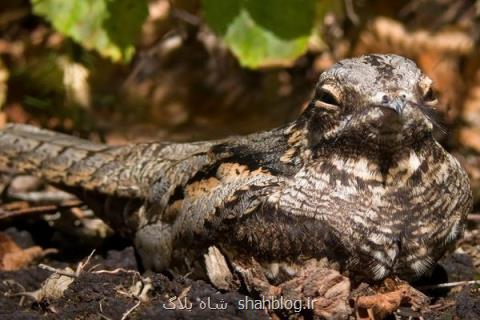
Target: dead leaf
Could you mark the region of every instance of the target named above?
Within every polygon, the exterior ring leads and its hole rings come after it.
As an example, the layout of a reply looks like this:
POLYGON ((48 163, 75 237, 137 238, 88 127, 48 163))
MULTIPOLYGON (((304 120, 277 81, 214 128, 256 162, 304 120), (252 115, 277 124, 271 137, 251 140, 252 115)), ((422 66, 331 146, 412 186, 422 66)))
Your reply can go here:
MULTIPOLYGON (((62 274, 54 273, 48 277, 42 284, 41 288, 35 292, 37 294, 36 301, 39 302, 45 300, 54 300, 58 299, 62 297, 64 292, 70 285, 75 279, 75 277, 69 276, 62 274)), ((71 268, 67 267, 61 271, 74 273, 71 268)))
POLYGON ((217 247, 212 246, 208 249, 208 253, 204 255, 205 263, 208 277, 214 286, 219 289, 224 290, 230 290, 237 289, 238 285, 235 281, 224 256, 217 247))
MULTIPOLYGON (((310 310, 318 317, 322 319, 347 319, 352 312, 349 304, 350 288, 350 280, 339 273, 337 270, 331 269, 333 266, 324 261, 312 259, 306 262, 302 265, 297 265, 298 269, 293 277, 277 285, 271 285, 265 275, 265 271, 259 263, 252 258, 248 261, 237 260, 232 263, 235 273, 239 275, 247 289, 251 293, 260 295, 262 299, 269 300, 283 299, 283 301, 295 302, 300 301, 303 308, 310 310)), ((284 311, 288 312, 293 310, 285 309, 284 311)), ((275 313, 270 313, 271 317, 275 313)))
POLYGON ((426 309, 429 303, 428 297, 405 282, 401 281, 397 281, 390 279, 386 279, 382 288, 378 289, 379 294, 358 297, 355 302, 356 315, 357 319, 368 320, 374 320, 383 319, 397 310, 401 306, 411 306, 414 310, 426 309), (384 292, 385 290, 389 290, 389 292, 384 292))
MULTIPOLYGON (((87 257, 86 261, 81 261, 77 266, 75 271, 69 267, 61 269, 57 269, 47 265, 41 264, 38 267, 54 272, 44 281, 39 289, 34 291, 23 291, 15 293, 7 293, 8 296, 19 296, 32 298, 39 303, 46 300, 55 300, 61 298, 66 290, 84 270, 84 269, 89 263, 94 251, 87 257)), ((150 288, 150 286, 145 293, 146 294, 150 288)))
POLYGON ((298 273, 295 278, 280 285, 282 291, 282 295, 287 299, 295 300, 299 299, 303 300, 306 305, 308 301, 313 301, 313 311, 316 316, 320 316, 323 319, 347 319, 352 311, 349 305, 349 300, 351 286, 350 281, 347 277, 341 275, 338 271, 320 266, 312 260, 312 262, 305 265, 298 273))
POLYGON ((47 254, 56 252, 56 249, 47 249, 45 250, 38 246, 35 246, 25 249, 20 248, 6 233, 0 232, 0 270, 8 271, 17 270, 31 263, 36 259, 44 256, 47 254))

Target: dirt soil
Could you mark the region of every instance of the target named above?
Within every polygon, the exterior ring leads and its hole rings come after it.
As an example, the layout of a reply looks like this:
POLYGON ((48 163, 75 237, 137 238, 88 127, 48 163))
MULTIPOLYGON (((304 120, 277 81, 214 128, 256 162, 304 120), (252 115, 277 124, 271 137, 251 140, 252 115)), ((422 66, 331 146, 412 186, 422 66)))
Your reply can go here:
MULTIPOLYGON (((57 270, 64 271, 67 266, 75 270, 79 264, 88 260, 88 252, 95 241, 86 241, 83 248, 78 243, 81 239, 71 236, 70 243, 59 249, 59 253, 47 256, 17 270, 0 272, 0 319, 199 319, 310 319, 314 317, 307 311, 297 314, 280 310, 273 312, 264 309, 252 310, 242 310, 240 302, 245 300, 247 295, 243 290, 228 292, 219 291, 206 281, 191 279, 190 275, 181 275, 170 273, 161 274, 143 270, 137 261, 134 249, 128 243, 113 236, 103 239, 102 244, 84 267, 76 275, 72 276, 73 280, 60 297, 55 299, 48 295, 32 297, 32 293, 41 288, 48 290, 45 280, 57 270), (80 246, 76 250, 69 247, 76 242, 80 246), (47 271, 43 265, 47 265, 51 269, 47 271), (183 308, 181 304, 188 306, 188 310, 183 308)), ((476 244, 480 239, 480 232, 475 228, 468 231, 464 239, 454 253, 445 257, 430 277, 413 285, 431 298, 429 311, 422 314, 423 319, 480 319, 480 287, 476 285, 463 285, 450 288, 427 289, 435 284, 469 280, 478 278, 480 261, 480 249, 476 244)), ((23 224, 23 230, 9 228, 4 232, 20 246, 25 248, 40 243, 45 247, 45 242, 58 247, 58 241, 66 244, 59 230, 50 230, 50 236, 46 237, 49 227, 39 226, 38 221, 31 220, 23 224), (35 232, 44 233, 43 237, 35 232)), ((408 308, 400 308, 386 319, 417 319, 420 314, 408 308)), ((56 288, 62 286, 55 283, 56 288)))
MULTIPOLYGON (((130 288, 140 281, 146 281, 152 286, 148 293, 149 301, 138 305, 131 314, 130 319, 258 319, 268 319, 268 315, 265 310, 241 310, 237 307, 238 301, 246 297, 238 292, 219 292, 209 284, 203 281, 196 281, 180 276, 169 276, 147 272, 141 275, 132 271, 138 269, 133 248, 128 247, 121 251, 113 250, 109 251, 104 259, 98 254, 91 259, 90 266, 96 266, 94 270, 114 270, 120 268, 124 269, 114 274, 86 272, 82 272, 65 291, 63 296, 55 301, 45 300, 38 302, 29 297, 9 296, 1 295, 0 300, 0 318, 9 319, 121 319, 125 313, 141 301, 132 295, 130 288), (183 293, 192 305, 191 310, 183 310, 179 308, 168 310, 170 297, 178 297, 183 293), (227 308, 215 310, 206 308, 202 311, 200 301, 227 308)), ((40 288, 41 284, 52 272, 33 266, 18 271, 0 272, 0 291, 4 293, 11 293, 20 288, 12 283, 20 284, 27 291, 32 291, 40 288)), ((49 265, 60 267, 66 264, 56 261, 49 261, 49 265)))

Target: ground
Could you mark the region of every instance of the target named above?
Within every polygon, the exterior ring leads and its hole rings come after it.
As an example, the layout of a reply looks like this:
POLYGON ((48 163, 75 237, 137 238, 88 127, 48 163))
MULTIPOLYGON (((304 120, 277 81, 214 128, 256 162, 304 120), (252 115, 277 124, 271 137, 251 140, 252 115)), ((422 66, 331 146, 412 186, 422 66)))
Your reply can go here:
MULTIPOLYGON (((24 198, 43 197, 47 194, 63 203, 70 202, 72 206, 58 204, 41 205, 26 201, 13 200, 4 191, 4 201, 0 208, 3 217, 9 212, 9 217, 0 220, 4 229, 0 234, 0 293, 0 317, 11 319, 53 318, 98 319, 163 319, 288 319, 310 319, 314 317, 312 310, 305 310, 297 314, 291 310, 268 310, 261 307, 244 310, 242 306, 246 298, 257 299, 261 298, 243 287, 232 291, 218 290, 206 280, 194 280, 190 274, 182 275, 169 272, 162 274, 143 270, 130 243, 114 234, 84 206, 53 188, 32 182, 36 179, 20 177, 9 182, 9 188, 15 187, 15 197, 20 197, 22 186, 30 188, 30 192, 23 192, 24 198), (31 191, 33 184, 41 191, 31 191)), ((480 288, 478 284, 467 285, 464 281, 478 279, 480 263, 480 232, 476 221, 471 221, 465 235, 454 252, 441 260, 432 275, 412 285, 430 298, 429 304, 416 311, 409 303, 403 303, 395 312, 387 317, 407 318, 411 316, 427 319, 480 319, 480 288), (462 282, 449 288, 442 288, 442 284, 450 284, 454 282, 462 282)), ((379 303, 376 295, 385 292, 373 285, 354 284, 349 303, 353 307, 358 304, 358 296, 375 296, 375 304, 379 303)), ((351 318, 355 314, 352 307, 351 318)))

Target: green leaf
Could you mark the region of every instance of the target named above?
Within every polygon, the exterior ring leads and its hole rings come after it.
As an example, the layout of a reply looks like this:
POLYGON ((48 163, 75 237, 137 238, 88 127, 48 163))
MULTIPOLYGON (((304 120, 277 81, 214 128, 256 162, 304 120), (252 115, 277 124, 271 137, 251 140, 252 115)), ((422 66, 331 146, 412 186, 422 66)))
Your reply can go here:
POLYGON ((115 62, 127 62, 133 57, 135 40, 148 13, 147 0, 31 0, 33 4, 33 10, 35 14, 45 17, 60 32, 70 37, 87 49, 95 49, 102 55, 109 58, 115 62))
POLYGON ((315 0, 203 0, 203 4, 205 20, 214 31, 222 37, 227 45, 238 59, 242 65, 253 68, 272 65, 287 65, 292 63, 295 59, 306 51, 309 37, 314 26, 316 7, 315 0))

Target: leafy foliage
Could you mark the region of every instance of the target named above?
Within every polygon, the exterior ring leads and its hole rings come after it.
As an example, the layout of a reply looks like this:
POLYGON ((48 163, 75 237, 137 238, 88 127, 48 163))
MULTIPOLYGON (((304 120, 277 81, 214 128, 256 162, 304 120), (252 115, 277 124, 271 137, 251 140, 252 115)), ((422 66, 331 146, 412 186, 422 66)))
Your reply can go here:
POLYGON ((214 31, 221 36, 243 66, 254 67, 273 65, 283 65, 288 64, 306 51, 309 38, 312 32, 316 16, 316 0, 264 0, 260 1, 254 0, 203 0, 205 20, 214 31))
POLYGON ((147 18, 148 10, 146 0, 32 0, 34 14, 45 17, 60 32, 70 37, 87 49, 95 49, 102 55, 116 62, 120 61, 127 62, 132 58, 134 51, 134 42, 143 22, 147 18))
MULTIPOLYGON (((305 52, 317 29, 316 25, 328 10, 335 6, 333 0, 223 0, 203 0, 203 11, 206 23, 218 34, 243 66, 251 68, 270 66, 290 66, 294 60, 305 52)), ((110 58, 113 62, 129 62, 134 53, 134 43, 148 13, 147 0, 31 0, 34 13, 46 18, 58 31, 70 37, 85 48, 97 50, 102 56, 110 58)))

